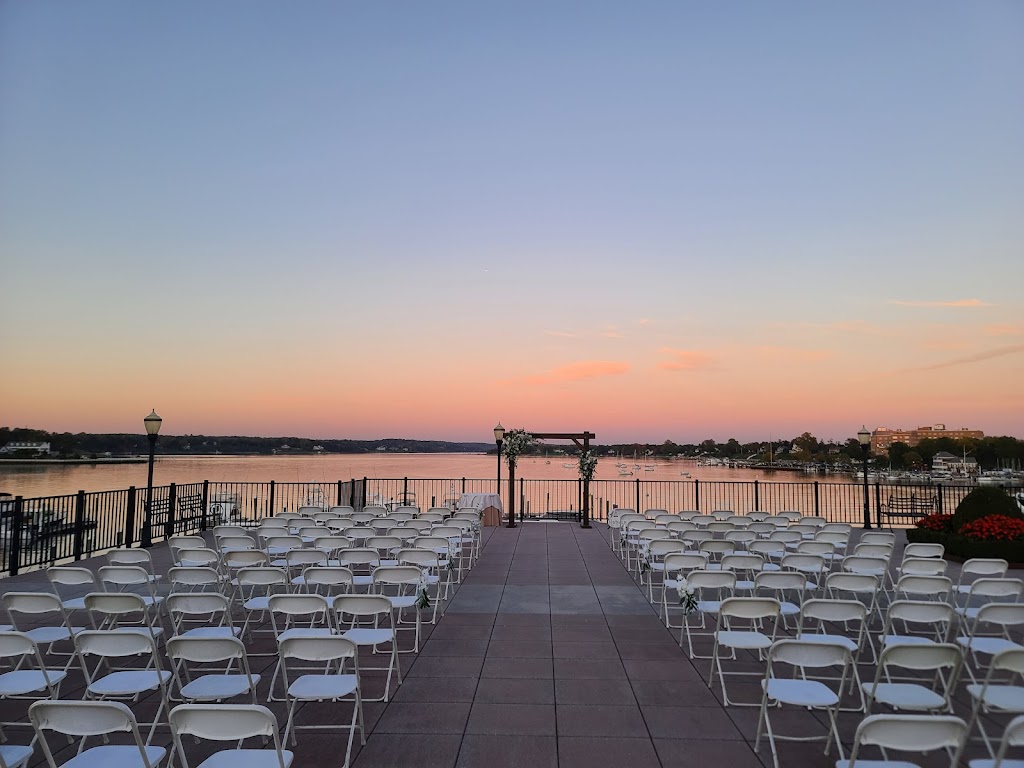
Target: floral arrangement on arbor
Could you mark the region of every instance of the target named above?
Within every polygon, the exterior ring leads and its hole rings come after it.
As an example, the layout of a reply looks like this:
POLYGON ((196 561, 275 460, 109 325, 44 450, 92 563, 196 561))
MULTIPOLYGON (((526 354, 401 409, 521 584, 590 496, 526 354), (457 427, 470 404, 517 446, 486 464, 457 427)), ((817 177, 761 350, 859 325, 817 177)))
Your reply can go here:
POLYGON ((598 461, 597 457, 589 449, 580 453, 578 464, 578 470, 580 479, 586 482, 592 481, 596 473, 598 461))
POLYGON ((511 468, 516 466, 518 456, 533 442, 533 436, 523 429, 512 429, 505 433, 502 449, 509 467, 511 468))

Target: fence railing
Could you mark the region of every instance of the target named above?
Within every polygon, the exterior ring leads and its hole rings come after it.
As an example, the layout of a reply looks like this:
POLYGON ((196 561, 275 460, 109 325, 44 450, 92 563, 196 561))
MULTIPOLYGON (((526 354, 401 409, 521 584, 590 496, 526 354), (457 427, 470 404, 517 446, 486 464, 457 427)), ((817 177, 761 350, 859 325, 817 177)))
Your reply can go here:
MULTIPOLYGON (((145 487, 0 501, 0 575, 12 575, 58 563, 78 560, 118 547, 165 540, 169 535, 195 533, 229 520, 248 525, 282 511, 293 511, 304 505, 319 506, 347 505, 359 509, 367 505, 454 506, 464 493, 497 493, 507 510, 509 489, 507 479, 498 487, 496 479, 366 478, 323 482, 204 482, 153 487, 148 516, 145 487)), ((832 482, 730 482, 691 480, 657 481, 637 479, 629 480, 595 480, 589 484, 591 519, 604 522, 613 508, 713 511, 726 508, 742 515, 751 511, 779 512, 789 510, 825 517, 831 521, 857 524, 863 521, 864 485, 832 482)), ((519 518, 580 519, 584 490, 579 480, 532 480, 524 478, 515 480, 516 508, 519 518)), ((881 523, 880 512, 891 497, 935 496, 937 511, 950 513, 974 485, 912 485, 875 482, 868 485, 868 502, 873 522, 881 523)))

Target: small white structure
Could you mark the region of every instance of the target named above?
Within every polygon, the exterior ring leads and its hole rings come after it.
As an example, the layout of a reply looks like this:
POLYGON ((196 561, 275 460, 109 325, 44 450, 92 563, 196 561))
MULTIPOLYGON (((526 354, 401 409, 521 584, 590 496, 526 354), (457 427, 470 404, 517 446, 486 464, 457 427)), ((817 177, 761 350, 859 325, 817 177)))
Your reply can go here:
POLYGON ((975 457, 961 457, 944 451, 938 453, 933 456, 932 468, 933 473, 938 472, 946 472, 953 476, 975 476, 979 474, 979 466, 975 457))
POLYGON ((51 443, 47 442, 9 442, 0 449, 0 454, 9 454, 22 451, 30 451, 34 452, 38 455, 49 455, 51 443))

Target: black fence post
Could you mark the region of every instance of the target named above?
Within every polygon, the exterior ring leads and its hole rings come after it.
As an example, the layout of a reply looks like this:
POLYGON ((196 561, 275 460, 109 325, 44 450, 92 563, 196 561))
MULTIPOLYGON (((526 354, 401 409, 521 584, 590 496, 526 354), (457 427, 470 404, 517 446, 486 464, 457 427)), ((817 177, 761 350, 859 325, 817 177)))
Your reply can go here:
POLYGON ((814 481, 814 512, 815 516, 820 516, 820 506, 819 481, 814 481))
MULTIPOLYGON (((200 529, 202 531, 206 531, 208 527, 209 492, 209 480, 204 480, 203 482, 201 504, 202 508, 201 512, 200 529)), ((242 511, 240 501, 239 506, 239 515, 242 511)))
POLYGON ((699 479, 694 479, 695 504, 694 509, 699 512, 700 510, 700 483, 699 479))
POLYGON ((760 511, 759 488, 759 481, 755 479, 754 482, 754 511, 760 511))
POLYGON ((943 487, 940 483, 937 487, 937 493, 938 513, 944 513, 945 506, 944 503, 944 498, 943 487))
POLYGON ((337 506, 341 506, 342 504, 343 482, 340 480, 337 481, 336 504, 337 506))
POLYGON ((640 480, 638 477, 635 481, 635 496, 636 512, 641 513, 643 512, 641 505, 641 495, 640 480))
POLYGON ((85 506, 85 490, 79 490, 77 494, 74 521, 74 535, 73 552, 74 560, 77 561, 82 558, 84 550, 85 506))
POLYGON ((360 509, 364 509, 366 505, 366 501, 367 485, 368 479, 364 476, 362 482, 361 495, 361 500, 360 509))
MULTIPOLYGON (((880 483, 876 481, 875 486, 875 498, 876 516, 879 521, 879 528, 881 528, 881 494, 880 483)), ((869 519, 870 517, 870 509, 869 511, 869 519)))
POLYGON ((165 525, 164 531, 165 539, 169 539, 174 533, 175 514, 176 504, 176 484, 172 482, 169 486, 167 519, 165 525))
POLYGON ((135 518, 137 499, 137 490, 135 486, 130 486, 127 492, 126 511, 126 516, 124 532, 124 547, 131 547, 135 542, 135 518))
POLYGON ((408 478, 403 476, 402 504, 403 505, 408 505, 408 478))
POLYGON ((275 513, 275 481, 271 480, 269 489, 268 510, 268 515, 272 517, 275 513))
POLYGON ((11 530, 11 538, 9 548, 9 561, 8 568, 10 575, 14 576, 19 574, 22 543, 22 534, 24 526, 23 514, 24 514, 23 496, 16 496, 14 502, 14 509, 11 530))
POLYGON ((519 506, 519 519, 521 523, 525 520, 525 494, 524 490, 525 486, 525 480, 520 477, 519 506))

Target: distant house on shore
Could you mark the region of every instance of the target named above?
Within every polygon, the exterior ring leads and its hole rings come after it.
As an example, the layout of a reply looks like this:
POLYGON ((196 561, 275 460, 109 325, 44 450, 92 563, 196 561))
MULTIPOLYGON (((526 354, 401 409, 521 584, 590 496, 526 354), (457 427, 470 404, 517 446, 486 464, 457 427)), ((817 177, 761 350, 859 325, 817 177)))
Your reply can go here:
POLYGON ((0 449, 0 454, 11 454, 23 452, 30 452, 41 456, 49 455, 51 444, 48 442, 9 442, 0 449))
POLYGON ((979 466, 975 457, 961 457, 944 451, 933 455, 932 466, 932 472, 946 472, 954 476, 975 476, 979 474, 979 466))

